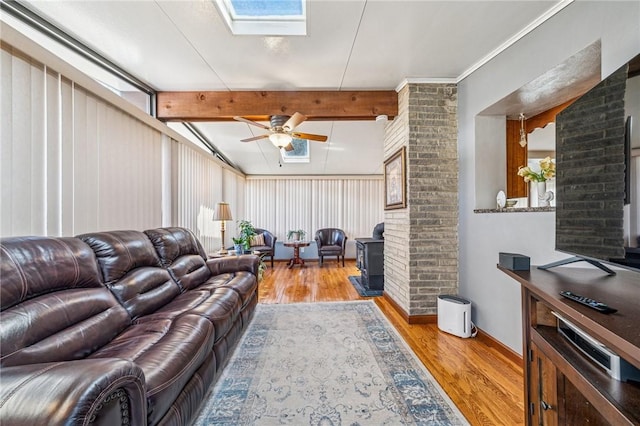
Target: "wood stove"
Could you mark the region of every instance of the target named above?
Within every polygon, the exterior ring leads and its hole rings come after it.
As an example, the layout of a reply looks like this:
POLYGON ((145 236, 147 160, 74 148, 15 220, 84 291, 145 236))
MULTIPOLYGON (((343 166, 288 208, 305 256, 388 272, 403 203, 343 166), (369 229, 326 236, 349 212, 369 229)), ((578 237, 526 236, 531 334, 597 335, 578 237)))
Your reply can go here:
POLYGON ((384 290, 384 239, 364 238, 356 238, 356 267, 361 271, 360 284, 365 288, 371 290, 384 290))

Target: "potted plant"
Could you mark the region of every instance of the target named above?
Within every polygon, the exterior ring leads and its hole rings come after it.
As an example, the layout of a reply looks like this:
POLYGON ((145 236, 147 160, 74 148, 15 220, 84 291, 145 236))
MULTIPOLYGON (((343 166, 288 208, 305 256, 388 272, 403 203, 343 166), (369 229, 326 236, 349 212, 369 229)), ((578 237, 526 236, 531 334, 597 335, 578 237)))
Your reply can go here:
POLYGON ((300 229, 296 230, 289 230, 287 234, 287 239, 296 241, 304 239, 306 233, 303 229, 300 229))
POLYGON ((237 238, 233 238, 234 246, 236 249, 236 253, 241 254, 250 252, 250 244, 252 236, 256 235, 255 229, 251 222, 246 220, 239 220, 238 223, 238 228, 239 234, 237 238), (235 245, 240 245, 240 251, 238 251, 238 247, 235 245))
POLYGON ((244 249, 244 242, 243 238, 239 237, 236 237, 232 238, 234 245, 234 249, 237 255, 242 254, 242 253, 244 249))
POLYGON ((266 265, 263 260, 261 256, 260 255, 260 259, 258 271, 258 277, 257 275, 258 282, 261 282, 263 278, 265 270, 266 270, 266 265))

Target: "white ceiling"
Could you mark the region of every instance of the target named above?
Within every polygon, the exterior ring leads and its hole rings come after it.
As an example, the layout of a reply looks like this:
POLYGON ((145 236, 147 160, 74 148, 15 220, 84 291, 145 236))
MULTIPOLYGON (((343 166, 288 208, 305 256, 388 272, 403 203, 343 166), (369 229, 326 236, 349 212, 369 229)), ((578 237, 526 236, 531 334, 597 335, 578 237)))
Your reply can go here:
MULTIPOLYGON (((397 88, 406 79, 457 81, 561 6, 559 1, 475 1, 311 0, 307 3, 307 36, 272 37, 231 35, 212 0, 180 1, 59 1, 31 1, 24 4, 159 91, 256 90, 388 90, 397 88)), ((327 143, 310 142, 311 164, 278 164, 279 152, 268 140, 243 144, 239 140, 264 133, 260 128, 237 122, 210 122, 194 124, 220 151, 244 172, 251 175, 274 174, 382 174, 384 123, 372 121, 342 121, 328 122, 308 121, 297 127, 296 131, 328 135, 327 143)))

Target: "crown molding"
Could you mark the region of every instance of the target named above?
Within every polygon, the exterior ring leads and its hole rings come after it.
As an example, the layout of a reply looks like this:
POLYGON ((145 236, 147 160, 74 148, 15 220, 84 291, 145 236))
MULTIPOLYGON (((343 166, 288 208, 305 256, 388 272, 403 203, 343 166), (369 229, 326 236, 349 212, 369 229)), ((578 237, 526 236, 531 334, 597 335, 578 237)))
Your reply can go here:
POLYGON ((562 0, 556 4, 539 17, 487 55, 470 67, 457 77, 456 82, 457 84, 481 67, 490 61, 498 55, 510 47, 522 38, 534 30, 569 5, 575 1, 573 0, 562 0))
POLYGON ((516 34, 507 40, 491 52, 482 58, 466 70, 456 78, 407 78, 401 81, 396 88, 396 92, 400 92, 407 84, 457 84, 504 51, 513 45, 522 38, 534 30, 569 5, 575 0, 562 0, 556 4, 516 34))

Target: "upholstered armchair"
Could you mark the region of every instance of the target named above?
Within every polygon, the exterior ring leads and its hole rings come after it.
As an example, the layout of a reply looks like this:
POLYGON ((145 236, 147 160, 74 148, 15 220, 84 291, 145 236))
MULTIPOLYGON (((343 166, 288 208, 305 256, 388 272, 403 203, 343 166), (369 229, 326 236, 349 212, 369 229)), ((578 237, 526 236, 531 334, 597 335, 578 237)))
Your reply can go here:
POLYGON ((267 230, 263 229, 255 228, 256 235, 252 237, 251 244, 251 250, 255 250, 260 251, 262 257, 269 256, 271 259, 271 266, 273 269, 274 265, 275 246, 277 237, 267 230))
POLYGON ((320 266, 322 266, 324 256, 336 256, 338 263, 340 260, 340 256, 342 256, 342 266, 344 266, 344 261, 347 238, 343 230, 335 228, 324 228, 316 231, 315 238, 317 246, 320 266))

